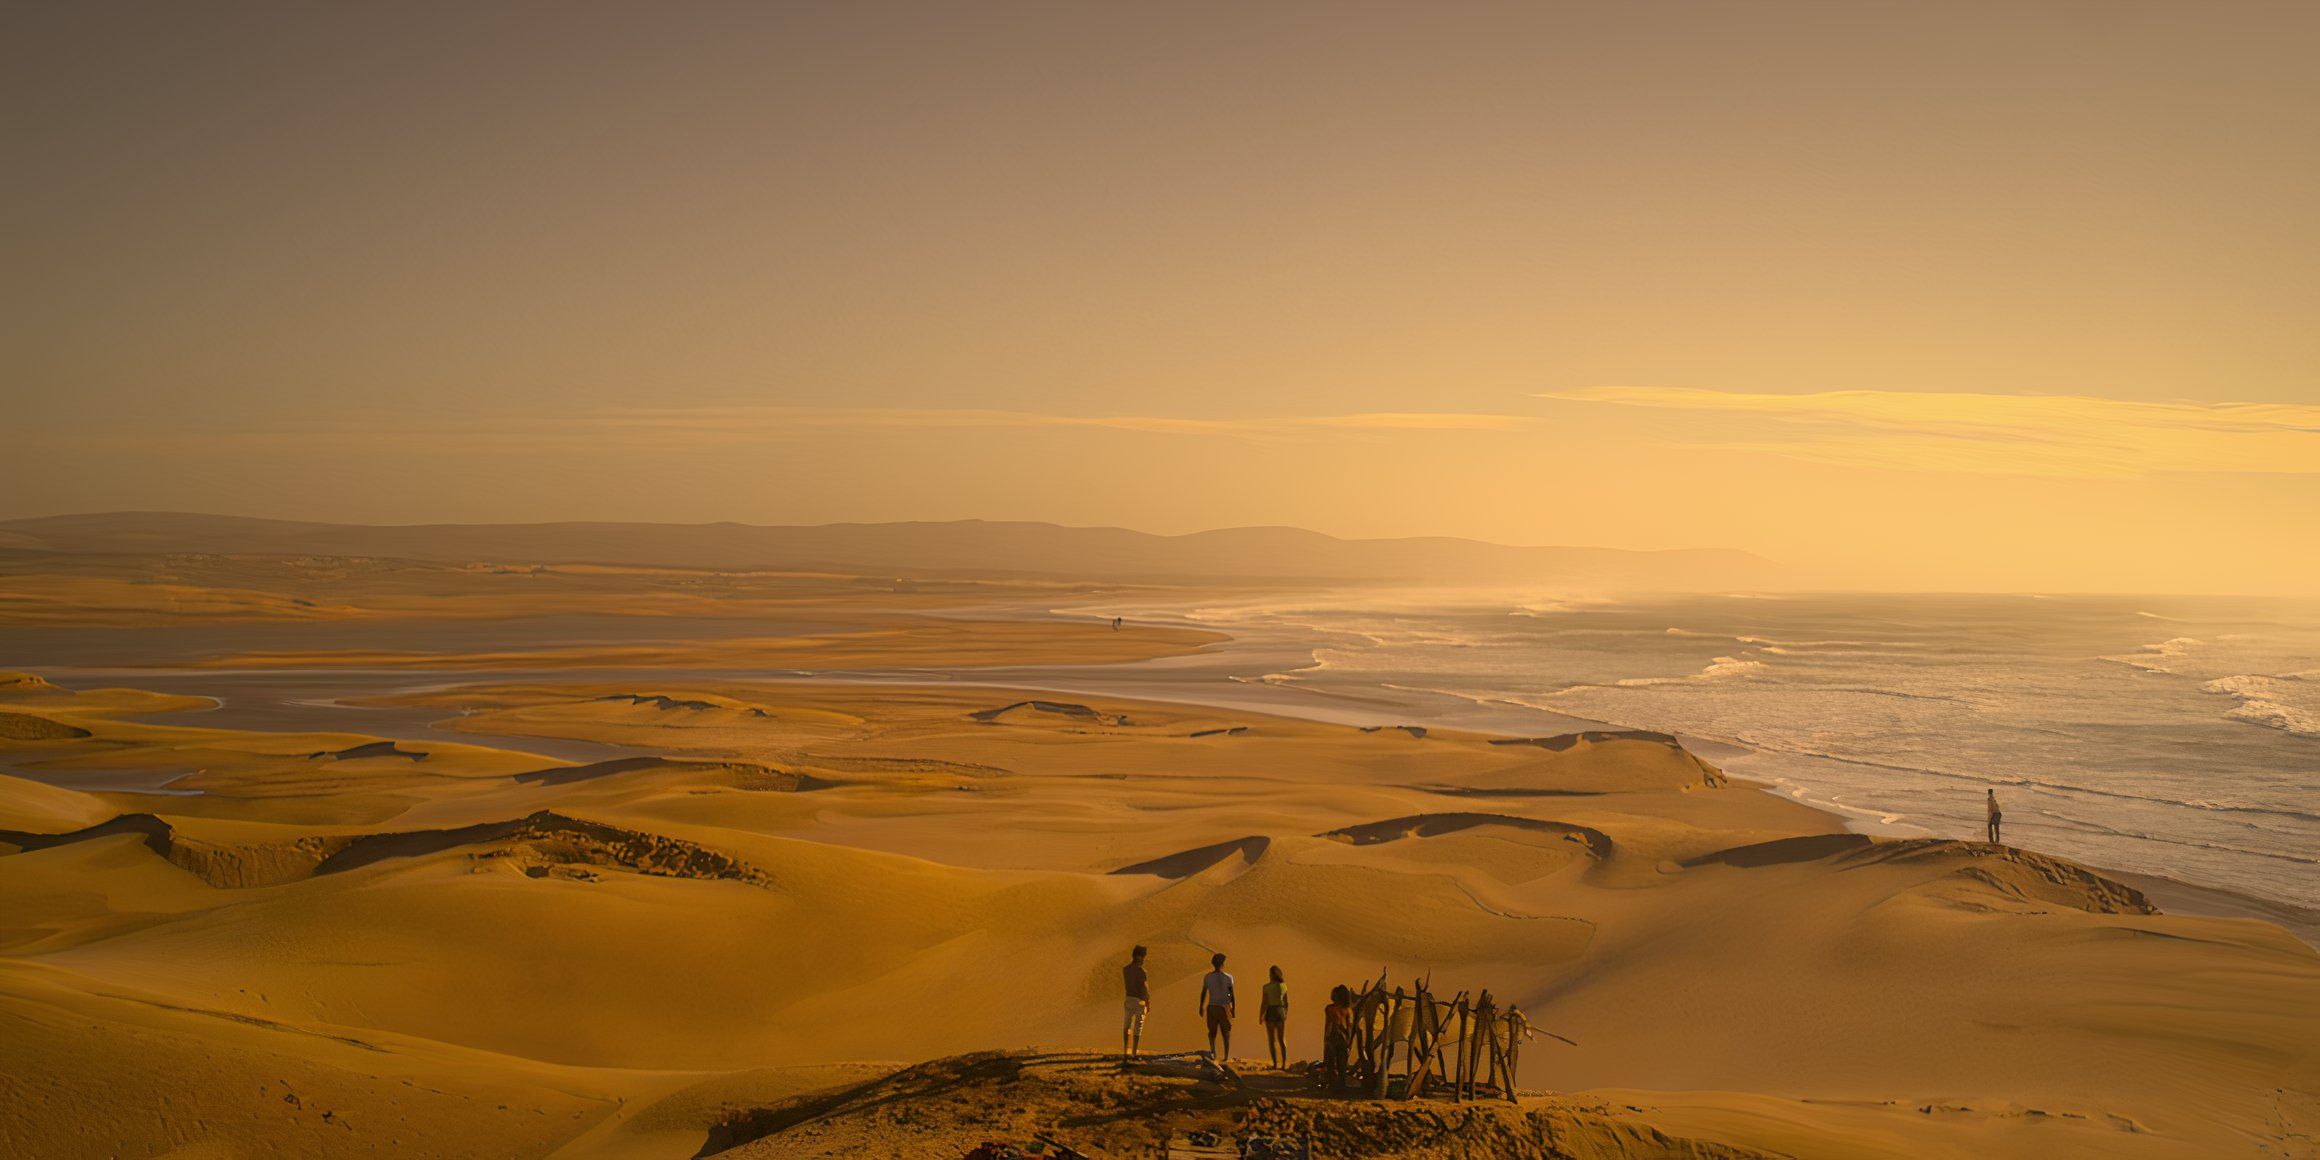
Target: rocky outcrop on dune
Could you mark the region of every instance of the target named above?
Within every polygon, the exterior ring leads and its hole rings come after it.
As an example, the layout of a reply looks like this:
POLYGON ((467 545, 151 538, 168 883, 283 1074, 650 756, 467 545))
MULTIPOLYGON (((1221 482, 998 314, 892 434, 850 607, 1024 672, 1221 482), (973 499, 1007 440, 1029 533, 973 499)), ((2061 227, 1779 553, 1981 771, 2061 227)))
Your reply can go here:
POLYGON ((559 767, 515 774, 513 781, 552 786, 619 778, 680 781, 689 786, 730 788, 755 792, 806 792, 827 788, 838 783, 807 774, 753 763, 640 756, 567 767, 559 767))
POLYGON ((0 712, 0 741, 37 741, 78 739, 91 737, 90 731, 31 714, 12 712, 0 712))
POLYGON ((60 691, 58 687, 36 674, 10 672, 0 672, 0 696, 54 693, 60 691))
POLYGON ((1181 851, 1110 871, 1114 875, 1149 875, 1172 879, 1188 878, 1237 857, 1244 866, 1254 865, 1269 847, 1270 839, 1263 836, 1250 836, 1181 851))
POLYGON ((1374 733, 1399 731, 1414 739, 1424 739, 1428 733, 1427 727, 1411 725, 1397 725, 1395 726, 1365 726, 1359 727, 1360 732, 1367 734, 1374 733))
POLYGON ((1674 1134, 1651 1125, 1634 1109, 1578 1098, 1532 1097, 1521 1104, 1382 1101, 1331 1097, 1284 1076, 1251 1076, 1237 1089, 1194 1065, 1162 1059, 1124 1070, 1108 1055, 1019 1052, 986 1052, 929 1061, 871 1079, 729 1112, 713 1127, 702 1152, 744 1160, 865 1156, 965 1156, 985 1142, 1012 1141, 1041 1153, 1098 1156, 1242 1155, 1234 1141, 1310 1137, 1312 1156, 1386 1160, 1771 1160, 1771 1154, 1674 1134))
POLYGON ((1755 868, 1824 861, 1839 870, 1878 864, 1922 865, 1937 877, 1969 881, 1996 891, 2000 896, 2031 905, 2049 905, 2102 914, 2153 915, 2161 913, 2142 892, 2072 862, 2007 846, 1936 838, 1885 840, 1850 833, 1794 837, 1724 850, 1687 860, 1685 867, 1716 865, 1755 868))
POLYGON ((1042 700, 1026 700, 998 707, 971 712, 968 716, 975 721, 994 723, 1027 719, 1035 720, 1043 716, 1103 725, 1122 726, 1131 724, 1125 716, 1104 714, 1086 705, 1042 700))
POLYGON ((1613 1118, 1606 1107, 1558 1103, 1530 1107, 1488 1103, 1432 1108, 1387 1103, 1273 1099, 1255 1101, 1241 1119, 1242 1132, 1274 1136, 1309 1134, 1314 1156, 1397 1158, 1425 1160, 1477 1157, 1532 1160, 1773 1160, 1778 1155, 1717 1142, 1673 1135, 1647 1123, 1613 1118))
POLYGON ((150 850, 214 887, 233 889, 270 886, 353 869, 391 859, 419 857, 462 847, 477 847, 477 858, 511 857, 536 878, 579 866, 662 876, 736 881, 758 886, 773 886, 773 876, 733 857, 679 839, 582 820, 544 810, 516 819, 438 830, 370 834, 312 835, 280 842, 218 843, 184 835, 165 819, 145 813, 123 815, 84 829, 54 835, 0 830, 0 844, 25 852, 125 834, 137 835, 150 850))
POLYGON ((1589 855, 1597 859, 1608 858, 1614 850, 1612 839, 1601 830, 1567 823, 1501 814, 1474 812, 1446 812, 1412 815, 1340 828, 1316 836, 1359 846, 1404 840, 1435 837, 1482 827, 1503 827, 1558 835, 1582 845, 1589 855))

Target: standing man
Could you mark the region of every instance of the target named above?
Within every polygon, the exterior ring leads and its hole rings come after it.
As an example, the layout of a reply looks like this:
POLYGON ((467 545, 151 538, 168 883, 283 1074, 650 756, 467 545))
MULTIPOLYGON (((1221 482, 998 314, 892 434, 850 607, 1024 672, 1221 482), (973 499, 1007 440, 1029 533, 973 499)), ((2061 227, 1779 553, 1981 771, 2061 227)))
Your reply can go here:
POLYGON ((2001 844, 2001 834, 2002 812, 1995 796, 1994 788, 1987 790, 1987 841, 1991 844, 2001 844))
POLYGON ((1147 947, 1139 945, 1132 949, 1131 960, 1123 969, 1124 992, 1123 1063, 1136 1058, 1140 1053, 1140 1040, 1149 1003, 1148 977, 1144 963, 1147 953, 1147 947))
POLYGON ((1222 969, 1227 957, 1222 952, 1212 955, 1212 970, 1203 979, 1200 991, 1201 1010, 1205 1016, 1210 1056, 1219 1060, 1230 1060, 1231 1025, 1236 1009, 1233 978, 1222 969), (1218 1054, 1220 1036, 1223 1054, 1218 1054))

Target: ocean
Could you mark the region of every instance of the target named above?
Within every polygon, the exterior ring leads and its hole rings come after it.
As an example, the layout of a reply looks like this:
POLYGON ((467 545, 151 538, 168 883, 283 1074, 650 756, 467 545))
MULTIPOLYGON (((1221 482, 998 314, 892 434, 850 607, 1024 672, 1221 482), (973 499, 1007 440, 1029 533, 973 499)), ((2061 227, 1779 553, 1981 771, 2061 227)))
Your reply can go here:
POLYGON ((1234 677, 1353 703, 1448 697, 1495 710, 1492 725, 1521 725, 1520 710, 1672 733, 1702 743, 1732 772, 1845 815, 1866 832, 1981 837, 1985 788, 1999 792, 2008 843, 2118 870, 2155 874, 2304 907, 2320 907, 2320 601, 1965 595, 1737 595, 1553 601, 1340 592, 1306 601, 1221 603, 1174 611, 1178 618, 1272 645, 1272 664, 1234 677), (1277 649, 1288 640, 1311 646, 1284 663, 1277 649))

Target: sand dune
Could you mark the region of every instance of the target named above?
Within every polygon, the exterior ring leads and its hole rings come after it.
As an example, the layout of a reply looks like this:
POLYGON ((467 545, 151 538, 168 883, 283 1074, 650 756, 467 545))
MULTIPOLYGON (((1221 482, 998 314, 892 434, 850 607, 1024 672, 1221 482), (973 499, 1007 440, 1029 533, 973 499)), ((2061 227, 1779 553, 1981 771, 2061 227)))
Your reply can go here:
POLYGON ((250 734, 145 719, 179 702, 124 691, 0 688, 0 702, 90 735, 0 742, 0 759, 45 778, 200 763, 181 796, 74 790, 0 776, 1 1149, 41 1156, 231 1152, 628 1156, 893 1154, 1039 1130, 1094 1151, 1192 1123, 1291 1125, 1412 1155, 2249 1156, 2320 1130, 2320 956, 2260 921, 2172 917, 2098 871, 2008 848, 1848 835, 1834 818, 1727 778, 1668 738, 1598 733, 1524 744, 1437 728, 1415 745, 1349 727, 1167 704, 932 686, 690 680, 645 686, 525 679, 394 696, 483 731, 650 746, 632 758, 563 766, 478 745, 396 746, 361 734, 250 734), (1114 1075, 1075 1053, 1115 1042, 1119 961, 1138 942, 1152 948, 1153 1048, 1194 1047, 1196 980, 1219 949, 1248 988, 1277 962, 1293 985, 1292 1053, 1318 1055, 1318 1000, 1331 982, 1431 972, 1445 989, 1488 987, 1579 1047, 1539 1044, 1526 1055, 1524 1105, 1477 1113, 1224 1095, 1183 1078, 1114 1075), (126 1083, 168 1093, 168 1115, 122 1116, 96 1095, 126 1083), (1027 1042, 1073 1048, 1050 1056, 988 1049, 1027 1042))
POLYGON ((1725 775, 1713 765, 1695 756, 1669 735, 1637 732, 1594 731, 1530 739, 1489 739, 1489 746, 1510 753, 1544 752, 1540 757, 1488 772, 1434 783, 1440 788, 1469 795, 1514 797, 1614 793, 1661 789, 1719 789, 1728 784, 1725 775))
POLYGON ((1608 858, 1614 849, 1612 839, 1600 830, 1559 822, 1500 814, 1453 812, 1415 815, 1332 830, 1319 836, 1359 845, 1432 837, 1469 830, 1478 827, 1505 827, 1550 833, 1569 837, 1583 846, 1591 857, 1608 858))

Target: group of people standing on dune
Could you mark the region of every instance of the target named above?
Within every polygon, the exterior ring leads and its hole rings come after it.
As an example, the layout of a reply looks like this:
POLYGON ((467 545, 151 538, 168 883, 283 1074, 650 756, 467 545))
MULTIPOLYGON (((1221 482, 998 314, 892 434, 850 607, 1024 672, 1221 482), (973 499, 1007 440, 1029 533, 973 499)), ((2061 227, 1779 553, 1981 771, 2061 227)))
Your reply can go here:
MULTIPOLYGON (((1225 971, 1226 955, 1220 952, 1211 956, 1211 970, 1202 978, 1197 996, 1198 1012, 1206 1027, 1209 1055, 1216 1060, 1230 1060, 1233 1022, 1237 1016, 1237 995, 1234 977, 1225 971)), ((1133 948, 1129 962, 1123 968, 1124 991, 1123 1061, 1140 1056, 1142 1035, 1150 1005, 1149 979, 1145 966, 1148 948, 1140 945, 1133 948)), ((1282 967, 1271 966, 1260 996, 1259 1017, 1266 1034, 1269 1063, 1276 1069, 1286 1069, 1290 1061, 1285 1039, 1290 996, 1282 967)), ((1330 1061, 1341 1068, 1353 1028, 1353 1011, 1347 987, 1338 986, 1324 1014, 1325 1035, 1330 1061)))
MULTIPOLYGON (((1237 995, 1233 976, 1224 970, 1227 956, 1219 951, 1211 956, 1211 970, 1203 977, 1198 994, 1198 1013, 1205 1023, 1209 1055, 1216 1060, 1230 1060, 1233 1022, 1237 1015, 1237 995)), ((1130 961, 1123 967, 1124 996, 1123 1061, 1140 1057, 1142 1036, 1150 1006, 1149 980, 1145 965, 1148 948, 1139 944, 1132 949, 1130 961)), ((1290 1063, 1285 1039, 1290 996, 1282 967, 1273 965, 1262 991, 1258 1015, 1266 1033, 1269 1064, 1283 1070, 1290 1063)), ((1324 1011, 1325 1067, 1341 1078, 1353 1030, 1352 995, 1342 984, 1333 990, 1331 1003, 1324 1011)), ((1986 837, 1991 844, 2000 843, 2003 815, 1993 788, 1986 795, 1986 837)))

